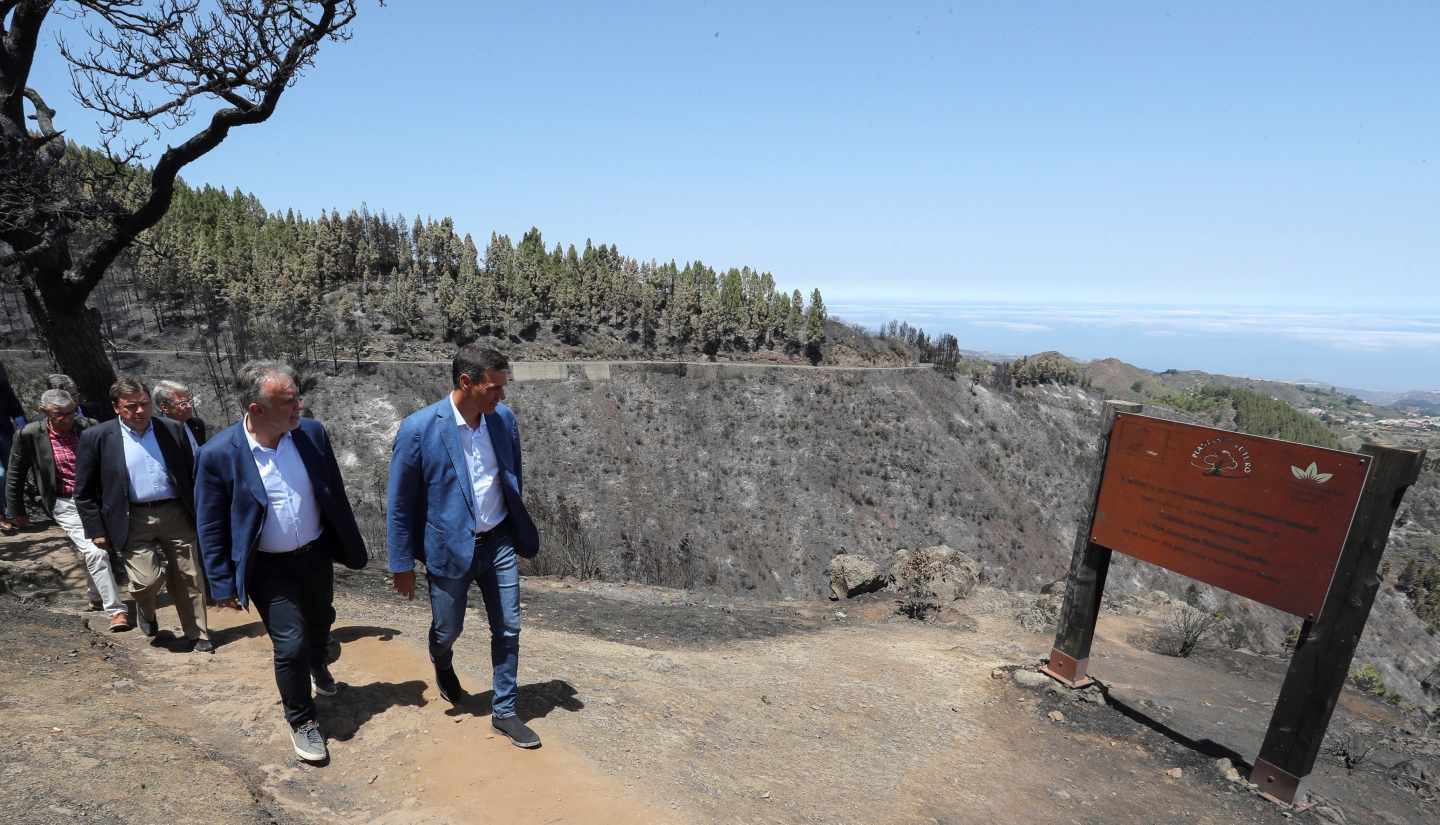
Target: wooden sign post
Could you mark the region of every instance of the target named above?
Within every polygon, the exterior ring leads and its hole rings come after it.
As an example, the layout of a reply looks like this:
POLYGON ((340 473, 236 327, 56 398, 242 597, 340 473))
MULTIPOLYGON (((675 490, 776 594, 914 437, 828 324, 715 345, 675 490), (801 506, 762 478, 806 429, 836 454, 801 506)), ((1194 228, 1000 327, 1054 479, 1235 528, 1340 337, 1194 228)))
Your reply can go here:
POLYGON ((1045 673, 1074 688, 1089 683, 1088 660, 1112 551, 1118 551, 1296 615, 1305 622, 1251 779, 1266 793, 1284 804, 1292 802, 1313 765, 1379 586, 1378 568, 1393 520, 1405 491, 1418 477, 1425 452, 1366 445, 1360 455, 1141 416, 1141 404, 1111 401, 1105 404, 1096 469, 1076 540, 1056 639, 1045 673))

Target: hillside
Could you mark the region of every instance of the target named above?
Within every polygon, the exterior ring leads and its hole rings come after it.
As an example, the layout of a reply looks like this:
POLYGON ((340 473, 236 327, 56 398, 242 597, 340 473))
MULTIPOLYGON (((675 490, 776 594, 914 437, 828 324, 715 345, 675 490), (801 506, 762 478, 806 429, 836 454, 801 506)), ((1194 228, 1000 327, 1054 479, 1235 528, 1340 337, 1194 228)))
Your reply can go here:
MULTIPOLYGON (((538 572, 600 571, 605 577, 713 592, 802 600, 825 597, 829 559, 839 552, 862 553, 886 568, 898 549, 944 543, 977 556, 991 585, 1032 592, 1065 575, 1098 422, 1099 397, 1074 386, 1024 386, 1005 391, 967 380, 953 381, 929 369, 879 370, 792 368, 715 364, 548 364, 520 365, 510 394, 526 443, 527 494, 551 541, 538 572)), ((373 554, 383 549, 383 498, 390 443, 400 417, 441 396, 445 385, 445 365, 342 365, 310 371, 305 382, 307 405, 331 430, 373 554)), ((1113 598, 1156 588, 1188 597, 1228 617, 1231 645, 1278 654, 1295 622, 1266 608, 1199 587, 1148 565, 1117 557, 1107 590, 1113 598)), ((1388 686, 1413 702, 1427 701, 1418 683, 1440 657, 1440 642, 1425 633, 1403 596, 1387 589, 1367 632, 1361 658, 1379 667, 1388 686)), ((202 389, 205 418, 224 421, 199 358, 149 355, 121 357, 120 368, 152 379, 178 376, 202 389)), ((1403 527, 1405 539, 1434 535, 1433 512, 1414 507, 1403 527)), ((43 362, 12 360, 12 373, 31 387, 43 362)))

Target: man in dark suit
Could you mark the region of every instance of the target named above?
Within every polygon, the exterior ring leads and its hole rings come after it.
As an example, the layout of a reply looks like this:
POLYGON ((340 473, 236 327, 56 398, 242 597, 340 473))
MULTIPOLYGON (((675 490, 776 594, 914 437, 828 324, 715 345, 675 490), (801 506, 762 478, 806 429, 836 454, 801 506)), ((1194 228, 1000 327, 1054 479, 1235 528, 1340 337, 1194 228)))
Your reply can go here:
POLYGON ((327 668, 326 644, 333 618, 333 560, 356 570, 365 566, 367 555, 326 430, 317 420, 301 418, 303 406, 293 370, 280 362, 262 361, 243 365, 238 377, 244 419, 214 435, 200 451, 196 487, 200 548, 216 605, 240 611, 253 601, 273 643, 275 676, 297 757, 319 763, 329 758, 311 690, 328 697, 341 689, 327 668))
POLYGON ((205 422, 195 414, 198 403, 189 387, 177 381, 163 380, 155 385, 152 394, 157 410, 163 415, 185 425, 191 446, 197 452, 206 440, 207 427, 205 422))
MULTIPOLYGON (((25 425, 24 410, 14 392, 4 365, 0 362, 0 486, 6 486, 7 471, 5 462, 10 453, 13 439, 18 429, 25 425)), ((11 511, 8 499, 0 506, 0 531, 7 535, 14 534, 14 526, 10 520, 11 516, 24 516, 23 508, 11 511)))
POLYGON ((539 737, 516 716, 520 616, 518 555, 529 558, 538 553, 540 536, 523 503, 521 447, 515 416, 503 402, 509 375, 509 362, 500 352, 472 345, 462 348, 452 361, 452 393, 404 419, 395 439, 388 484, 389 562, 396 591, 409 600, 414 594, 416 560, 425 564, 432 611, 429 650, 441 696, 456 705, 466 696, 452 665, 452 646, 461 634, 471 581, 479 584, 490 628, 493 677, 492 726, 521 748, 539 747, 539 737))
POLYGON ((9 455, 9 472, 5 485, 5 502, 17 525, 24 527, 30 523, 22 500, 26 480, 33 480, 45 511, 64 531, 85 562, 92 610, 105 610, 110 615, 110 629, 114 632, 130 630, 127 608, 122 601, 108 552, 95 545, 87 536, 74 498, 78 465, 78 446, 81 434, 97 422, 78 416, 75 401, 64 390, 49 389, 40 396, 39 407, 44 418, 27 424, 17 435, 9 455))
POLYGON ((101 549, 115 548, 124 561, 140 627, 149 637, 157 635, 156 610, 159 589, 167 587, 175 604, 189 650, 212 653, 202 582, 194 563, 195 528, 193 491, 194 459, 181 424, 151 414, 151 398, 139 380, 122 376, 111 387, 110 396, 117 418, 86 429, 79 441, 75 500, 87 536, 101 549))

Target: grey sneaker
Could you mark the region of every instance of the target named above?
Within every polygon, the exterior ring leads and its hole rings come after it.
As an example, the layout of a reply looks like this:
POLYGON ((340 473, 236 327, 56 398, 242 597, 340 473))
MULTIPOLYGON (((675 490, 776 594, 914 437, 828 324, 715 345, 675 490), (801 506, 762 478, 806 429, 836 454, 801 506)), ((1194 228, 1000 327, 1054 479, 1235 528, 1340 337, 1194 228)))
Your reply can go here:
POLYGON ((541 743, 539 737, 516 716, 492 718, 492 727, 496 730, 510 738, 513 745, 522 748, 531 749, 540 747, 541 743))
POLYGON ((302 760, 313 762, 323 762, 328 759, 328 753, 323 735, 316 721, 311 720, 292 730, 292 742, 295 754, 302 760))
POLYGON ((327 669, 323 667, 312 671, 312 683, 316 694, 327 697, 336 695, 344 685, 336 681, 327 669))

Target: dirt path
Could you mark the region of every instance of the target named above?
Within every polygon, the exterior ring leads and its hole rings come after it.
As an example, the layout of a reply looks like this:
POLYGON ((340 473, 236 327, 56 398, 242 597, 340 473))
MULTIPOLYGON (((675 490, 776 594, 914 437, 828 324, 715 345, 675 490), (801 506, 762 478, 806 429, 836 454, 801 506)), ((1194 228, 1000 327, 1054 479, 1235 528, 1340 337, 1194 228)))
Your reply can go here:
MULTIPOLYGON (((491 733, 488 714, 488 643, 483 616, 473 610, 457 651, 457 670, 476 698, 454 709, 435 695, 423 646, 429 609, 385 593, 380 575, 343 576, 337 601, 339 654, 332 671, 348 688, 319 704, 333 759, 325 768, 298 764, 292 759, 272 677, 269 642, 253 614, 213 613, 219 650, 212 656, 171 652, 134 634, 92 634, 77 620, 75 590, 28 592, 28 606, 1 597, 0 696, 19 726, 0 775, 29 802, 26 823, 162 821, 344 823, 1007 823, 1281 823, 1281 811, 1215 773, 1209 756, 1101 706, 1020 688, 999 668, 1039 659, 1049 639, 1019 631, 1008 617, 980 615, 970 630, 892 622, 864 606, 722 602, 674 591, 527 580, 519 711, 545 740, 540 751, 521 751, 491 733)), ((1102 661, 1138 702, 1146 695, 1147 659, 1123 643, 1127 625, 1101 632, 1102 661)), ((0 559, 65 568, 67 554, 54 538, 34 533, 0 542, 0 559)), ((1376 793, 1393 819, 1352 817, 1349 822, 1426 822, 1433 815, 1412 798, 1376 793)), ((1241 677, 1188 662, 1184 676, 1218 697, 1233 688, 1203 681, 1241 677)), ((1180 715, 1197 724, 1227 722, 1199 705, 1180 715)), ((161 625, 177 623, 167 608, 161 625)))

